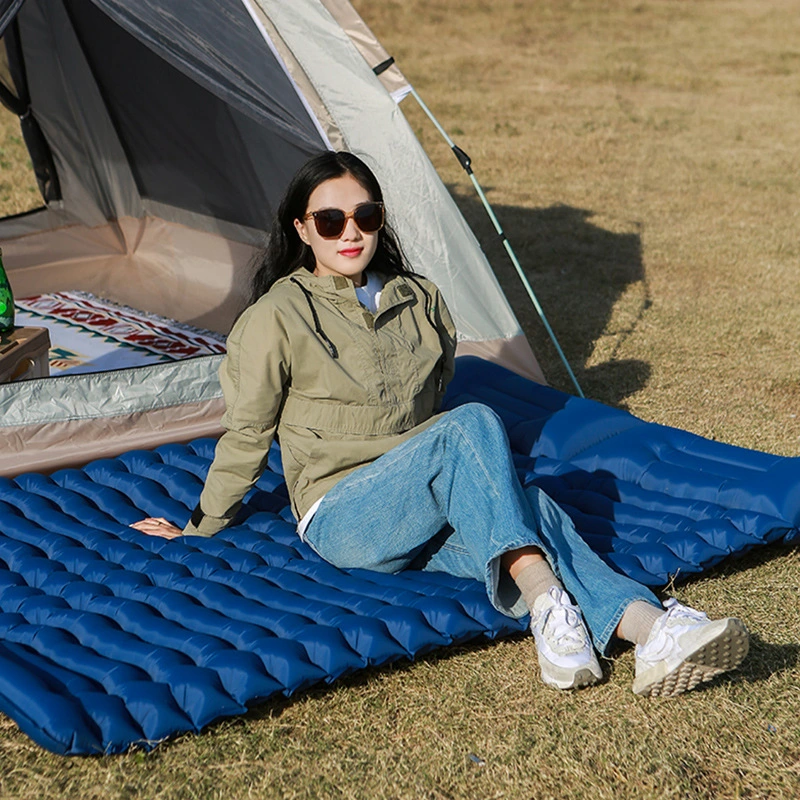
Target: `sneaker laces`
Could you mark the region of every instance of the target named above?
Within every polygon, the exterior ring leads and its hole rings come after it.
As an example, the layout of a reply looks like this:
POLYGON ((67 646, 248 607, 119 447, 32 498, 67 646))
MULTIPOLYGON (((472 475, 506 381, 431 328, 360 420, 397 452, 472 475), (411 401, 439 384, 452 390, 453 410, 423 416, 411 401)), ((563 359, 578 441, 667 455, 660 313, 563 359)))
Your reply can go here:
POLYGON ((663 606, 666 610, 666 617, 663 623, 679 624, 682 620, 688 623, 695 622, 704 622, 709 620, 708 616, 705 612, 699 611, 688 606, 682 604, 675 598, 671 597, 664 601, 663 606))
POLYGON ((541 611, 541 624, 540 628, 550 647, 560 654, 566 654, 578 652, 584 649, 587 644, 585 629, 579 610, 568 601, 566 593, 553 586, 548 592, 548 596, 553 600, 553 605, 547 607, 541 611))
POLYGON ((637 657, 650 662, 658 661, 674 650, 676 642, 676 635, 684 632, 686 628, 709 621, 707 614, 680 603, 674 598, 669 598, 663 603, 666 613, 656 621, 646 643, 637 646, 636 653, 637 657))

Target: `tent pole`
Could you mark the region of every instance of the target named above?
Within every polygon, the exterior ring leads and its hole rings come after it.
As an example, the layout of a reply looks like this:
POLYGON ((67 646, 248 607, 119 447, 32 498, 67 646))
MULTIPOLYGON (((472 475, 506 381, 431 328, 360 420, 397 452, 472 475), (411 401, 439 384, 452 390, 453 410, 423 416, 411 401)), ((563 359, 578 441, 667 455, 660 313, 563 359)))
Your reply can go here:
POLYGON ((452 150, 462 167, 468 175, 510 258, 552 342, 574 385, 579 397, 585 396, 564 353, 524 272, 510 243, 507 238, 471 167, 471 158, 455 144, 416 91, 411 85, 411 94, 434 125, 452 150))

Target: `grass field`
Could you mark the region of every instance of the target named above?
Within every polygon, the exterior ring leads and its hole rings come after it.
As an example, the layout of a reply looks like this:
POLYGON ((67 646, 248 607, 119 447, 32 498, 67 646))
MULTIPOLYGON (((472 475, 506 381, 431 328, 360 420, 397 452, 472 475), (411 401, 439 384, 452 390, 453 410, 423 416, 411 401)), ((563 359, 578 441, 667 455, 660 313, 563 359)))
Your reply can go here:
MULTIPOLYGON (((800 455, 800 41, 797 33, 798 3, 790 0, 463 0, 358 0, 356 6, 459 145, 467 152, 588 396, 655 420, 727 442, 786 455, 800 455)), ((165 744, 152 753, 109 758, 65 759, 47 754, 0 716, 0 797, 269 798, 800 798, 800 555, 796 548, 761 551, 673 590, 680 599, 717 614, 741 615, 753 633, 751 656, 737 673, 673 701, 645 701, 632 696, 633 652, 622 648, 607 664, 604 684, 569 696, 545 689, 538 681, 529 639, 455 649, 259 707, 246 716, 165 744)), ((570 384, 461 169, 428 122, 407 100, 411 123, 477 232, 552 384, 569 391, 570 384)), ((16 125, 4 117, 0 131, 0 212, 18 212, 35 202, 16 125)))

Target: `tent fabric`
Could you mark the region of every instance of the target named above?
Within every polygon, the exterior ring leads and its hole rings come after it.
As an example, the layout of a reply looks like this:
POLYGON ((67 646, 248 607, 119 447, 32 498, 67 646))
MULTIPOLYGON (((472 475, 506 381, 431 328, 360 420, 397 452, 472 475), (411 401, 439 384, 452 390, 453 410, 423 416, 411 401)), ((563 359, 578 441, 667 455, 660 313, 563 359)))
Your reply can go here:
POLYGON ((290 140, 275 142, 264 127, 169 64, 112 21, 89 1, 71 3, 71 17, 129 163, 136 186, 145 206, 148 200, 261 229, 272 216, 279 197, 267 193, 264 175, 280 175, 285 169, 282 164, 293 165, 324 145, 320 139, 302 150, 281 127, 278 138, 290 140), (187 130, 184 117, 174 116, 175 97, 181 97, 182 115, 194 122, 187 130), (229 144, 224 150, 217 146, 221 139, 229 144))
POLYGON ((258 0, 288 46, 292 49, 344 137, 346 148, 364 157, 376 173, 384 189, 392 223, 414 268, 439 285, 457 324, 460 339, 473 340, 512 338, 522 331, 507 304, 493 272, 485 270, 486 261, 477 240, 436 173, 401 112, 352 41, 325 8, 315 0, 297 0, 289 5, 278 0, 258 0), (312 48, 303 45, 311 40, 320 46, 312 48))
MULTIPOLYGON (((336 142, 363 156, 374 169, 385 190, 390 215, 414 269, 435 281, 447 298, 463 341, 483 341, 518 337, 522 331, 475 238, 393 100, 347 33, 319 0, 299 0, 290 4, 268 0, 200 0, 194 3, 117 0, 26 0, 18 14, 34 114, 54 155, 63 198, 41 222, 102 226, 119 217, 152 215, 252 244, 265 228, 275 199, 281 195, 290 176, 311 152, 328 146, 330 123, 337 130, 336 142), (313 87, 313 98, 297 95, 302 85, 313 87), (279 51, 292 53, 291 65, 278 58, 279 51), (270 29, 280 41, 270 41, 270 29)), ((15 227, 0 225, 0 235, 10 270, 14 270, 15 227)), ((134 305, 123 296, 113 300, 134 305)))
MULTIPOLYGON (((376 76, 375 59, 387 55, 346 0, 225 0, 142 0, 26 0, 21 6, 4 3, 0 10, 11 15, 19 32, 18 65, 25 70, 30 101, 28 120, 35 122, 54 164, 60 197, 36 212, 0 221, 0 240, 9 277, 17 297, 59 291, 87 291, 116 303, 224 333, 247 303, 254 256, 265 243, 269 218, 291 175, 310 153, 329 147, 344 147, 361 155, 375 171, 385 191, 388 218, 397 231, 412 268, 440 286, 456 323, 461 350, 496 359, 528 376, 544 379, 526 338, 475 237, 429 161, 393 97, 406 83, 396 67, 376 76)), ((120 370, 118 383, 97 387, 92 377, 67 385, 55 378, 39 381, 28 411, 32 419, 58 406, 62 419, 0 428, 0 446, 11 440, 14 454, 43 470, 65 463, 61 445, 68 430, 91 430, 95 389, 112 396, 129 390, 130 382, 120 370), (53 457, 49 467, 39 443, 45 443, 53 457)), ((105 431, 101 451, 110 454, 112 432, 118 431, 117 455, 131 447, 138 424, 144 441, 153 442, 151 398, 135 391, 136 405, 128 403, 124 418, 97 417, 97 429, 105 431)), ((200 412, 198 430, 208 431, 208 408, 199 395, 172 409, 190 428, 190 407, 200 412)), ((212 370, 197 383, 201 388, 216 382, 215 365, 205 364, 212 370)), ((174 377, 166 371, 154 374, 151 385, 163 385, 174 377)), ((10 402, 0 386, 0 407, 10 402)), ((101 452, 87 447, 85 461, 101 452)))
MULTIPOLYGON (((40 745, 63 754, 119 753, 132 746, 149 747, 180 732, 197 731, 219 717, 244 713, 249 706, 277 694, 288 695, 347 674, 469 640, 502 636, 522 631, 526 621, 506 618, 492 608, 480 583, 438 573, 406 572, 391 576, 362 570, 341 571, 323 562, 296 536, 275 445, 267 469, 233 527, 210 539, 191 537, 169 541, 146 536, 126 526, 145 515, 160 515, 185 524, 195 504, 213 453, 214 439, 198 439, 187 445, 170 444, 46 475, 31 473, 0 481, 0 708, 40 745)), ((477 400, 490 404, 506 423, 520 478, 548 490, 574 520, 583 537, 614 568, 654 587, 701 572, 729 557, 772 542, 800 541, 800 461, 741 449, 640 420, 627 413, 543 387, 478 358, 457 358, 457 373, 445 399, 448 407, 477 400)))
POLYGON ((125 153, 114 130, 114 126, 63 3, 38 0, 26 0, 18 15, 20 48, 26 71, 32 110, 52 151, 61 188, 61 202, 48 204, 48 208, 59 214, 64 222, 78 223, 90 227, 103 225, 110 219, 125 215, 142 216, 142 206, 125 153))
POLYGON ((167 4, 133 4, 126 14, 116 2, 102 9, 90 0, 67 0, 57 3, 28 0, 20 13, 23 49, 29 69, 34 108, 60 161, 59 170, 72 178, 65 188, 65 204, 89 225, 100 220, 86 215, 93 204, 104 219, 128 215, 140 216, 149 201, 264 230, 293 171, 311 154, 325 148, 326 143, 283 69, 240 4, 182 4, 180 15, 167 4))
POLYGON ((257 248, 230 239, 150 216, 143 218, 125 217, 103 226, 85 228, 72 225, 45 230, 40 229, 52 212, 47 209, 11 220, 22 234, 14 243, 12 255, 4 260, 14 266, 9 272, 15 295, 19 297, 56 291, 86 291, 113 302, 226 334, 244 305, 249 292, 249 268, 257 248))
POLYGON ((376 38, 364 21, 347 0, 321 0, 326 8, 346 32, 367 63, 396 102, 401 102, 411 91, 410 84, 402 73, 393 59, 376 38))
POLYGON ((327 144, 284 69, 267 46, 242 3, 191 4, 168 2, 128 4, 85 0, 68 0, 68 9, 131 164, 141 197, 260 229, 268 227, 284 187, 298 165, 327 144), (180 97, 180 116, 174 114, 176 97, 180 97))
MULTIPOLYGON (((116 372, 98 372, 87 376, 75 375, 56 378, 66 398, 48 397, 46 402, 40 396, 42 381, 23 381, 12 386, 0 396, 6 401, 0 408, 5 426, 13 427, 58 421, 63 418, 63 403, 72 401, 75 405, 74 411, 87 409, 86 417, 92 419, 121 416, 136 411, 145 399, 149 409, 171 408, 187 402, 220 399, 222 395, 218 381, 208 379, 218 371, 223 355, 193 357, 185 361, 127 369, 116 372)), ((77 412, 68 415, 78 417, 77 412)))
POLYGON ((95 6, 115 22, 145 44, 162 58, 219 97, 260 123, 282 133, 287 143, 299 143, 312 152, 320 147, 321 139, 316 126, 297 95, 289 91, 283 67, 270 55, 243 2, 200 2, 187 4, 182 0, 139 0, 135 3, 125 0, 67 0, 71 4, 95 6))

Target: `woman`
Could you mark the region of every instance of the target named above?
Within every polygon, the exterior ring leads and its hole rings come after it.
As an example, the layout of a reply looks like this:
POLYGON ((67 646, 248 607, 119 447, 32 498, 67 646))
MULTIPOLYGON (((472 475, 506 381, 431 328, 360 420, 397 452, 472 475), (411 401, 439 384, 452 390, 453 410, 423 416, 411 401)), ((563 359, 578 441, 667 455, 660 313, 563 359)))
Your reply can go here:
POLYGON ((587 547, 561 509, 536 487, 522 488, 515 473, 506 433, 497 416, 488 407, 471 403, 444 414, 438 413, 446 384, 452 375, 456 333, 443 299, 435 285, 407 270, 398 242, 384 221, 381 187, 368 167, 353 154, 327 152, 308 161, 294 177, 279 208, 265 256, 254 280, 254 301, 233 326, 220 376, 226 402, 224 428, 197 507, 183 531, 160 519, 147 519, 133 527, 159 536, 213 535, 232 523, 244 497, 262 474, 273 437, 279 435, 285 476, 300 537, 322 557, 338 567, 394 572, 407 568, 442 571, 482 581, 495 608, 516 618, 529 612, 543 681, 560 689, 579 688, 600 681, 602 674, 591 639, 602 654, 614 635, 636 644, 636 694, 673 696, 740 664, 748 649, 748 633, 739 619, 714 620, 671 599, 663 609, 651 590, 612 570, 587 547))

